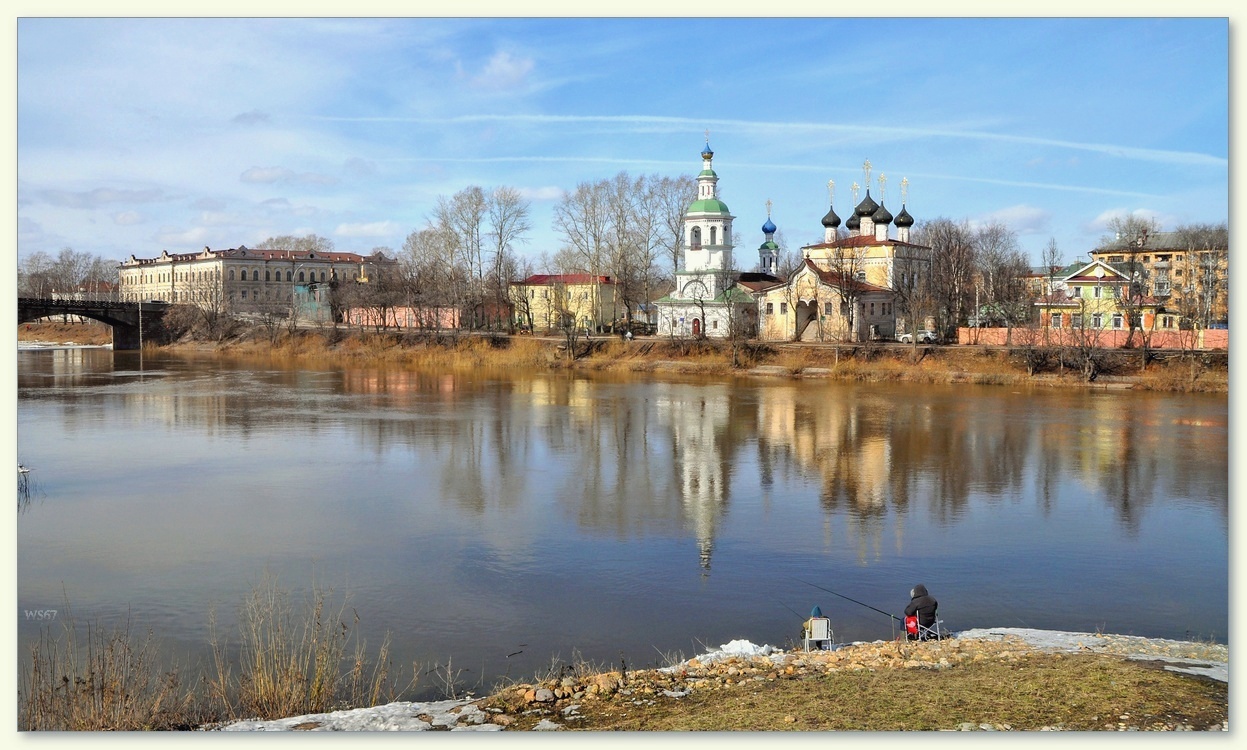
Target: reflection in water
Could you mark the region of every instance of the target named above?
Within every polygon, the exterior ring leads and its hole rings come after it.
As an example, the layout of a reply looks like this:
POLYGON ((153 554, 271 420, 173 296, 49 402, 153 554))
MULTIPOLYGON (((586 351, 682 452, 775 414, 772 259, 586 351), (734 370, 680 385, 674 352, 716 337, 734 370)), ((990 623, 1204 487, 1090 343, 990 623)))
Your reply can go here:
MULTIPOLYGON (((357 606, 416 643, 413 660, 481 647, 462 624, 488 611, 538 665, 554 650, 575 648, 614 660, 620 648, 668 650, 688 637, 781 641, 789 625, 773 597, 797 572, 826 571, 838 590, 874 603, 927 577, 960 627, 1022 624, 1085 630, 1124 621, 1131 632, 1180 638, 1188 628, 1214 638, 1224 633, 1228 607, 1228 424, 1226 398, 1138 393, 925 387, 782 381, 659 379, 568 374, 436 373, 389 369, 293 370, 145 356, 142 367, 109 351, 25 351, 18 357, 19 439, 24 461, 60 472, 46 477, 46 501, 21 516, 18 539, 20 596, 36 600, 59 597, 62 581, 87 608, 117 601, 163 614, 192 640, 210 600, 235 600, 261 567, 282 560, 296 573, 332 563, 370 593, 357 606), (1093 569, 1097 585, 1069 589, 1093 569)), ((848 621, 835 628, 849 638, 888 637, 877 622, 848 621)), ((518 669, 511 642, 491 670, 518 669)))

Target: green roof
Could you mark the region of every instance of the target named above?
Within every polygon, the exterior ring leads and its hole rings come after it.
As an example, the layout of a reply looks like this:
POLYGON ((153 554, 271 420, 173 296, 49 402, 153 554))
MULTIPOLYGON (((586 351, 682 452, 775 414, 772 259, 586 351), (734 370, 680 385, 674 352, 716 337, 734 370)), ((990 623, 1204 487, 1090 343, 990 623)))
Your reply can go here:
POLYGON ((694 202, 690 205, 686 213, 717 213, 726 214, 731 213, 725 203, 716 199, 702 199, 694 202))

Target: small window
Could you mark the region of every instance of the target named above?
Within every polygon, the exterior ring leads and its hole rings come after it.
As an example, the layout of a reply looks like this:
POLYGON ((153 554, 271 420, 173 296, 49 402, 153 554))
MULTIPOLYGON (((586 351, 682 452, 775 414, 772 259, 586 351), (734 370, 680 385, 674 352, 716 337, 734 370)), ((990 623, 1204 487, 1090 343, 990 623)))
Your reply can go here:
POLYGON ((1118 314, 1114 314, 1112 317, 1112 325, 1113 329, 1118 330, 1122 329, 1123 325, 1123 319, 1122 315, 1118 314))
POLYGON ((1063 317, 1061 313, 1053 313, 1051 316, 1051 327, 1056 328, 1061 328, 1062 324, 1062 317, 1063 317))
POLYGON ((241 294, 241 299, 245 301, 247 298, 247 291, 242 289, 241 294))
POLYGON ((870 306, 870 315, 873 317, 875 314, 875 303, 871 301, 870 306))
POLYGON ((1099 286, 1094 287, 1093 296, 1095 298, 1101 298, 1102 292, 1102 288, 1099 286))
POLYGON ((773 314, 774 310, 774 303, 770 302, 767 302, 765 311, 767 315, 773 314))
POLYGON ((788 306, 786 302, 780 302, 780 315, 786 315, 788 306))
POLYGON ((1092 328, 1099 329, 1103 327, 1103 318, 1101 313, 1096 313, 1092 315, 1092 328))
POLYGON ((825 302, 824 307, 824 315, 833 315, 833 302, 825 302))
POLYGON ((1076 286, 1071 288, 1071 296, 1075 298, 1082 298, 1082 288, 1076 286))
POLYGON ((1083 318, 1081 314, 1073 314, 1071 317, 1071 328, 1079 329, 1083 327, 1083 318))
POLYGON ((711 321, 711 329, 713 330, 717 330, 718 326, 718 320, 716 319, 711 321))

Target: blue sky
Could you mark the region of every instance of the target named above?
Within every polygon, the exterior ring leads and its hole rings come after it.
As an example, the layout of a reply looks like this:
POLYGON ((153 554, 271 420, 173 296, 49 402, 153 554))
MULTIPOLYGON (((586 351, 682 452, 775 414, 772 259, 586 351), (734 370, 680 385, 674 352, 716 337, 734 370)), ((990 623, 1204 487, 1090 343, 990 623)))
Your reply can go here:
POLYGON ((1225 18, 703 19, 152 19, 22 18, 17 21, 17 235, 19 256, 69 247, 115 259, 254 244, 272 235, 315 233, 332 239, 337 250, 366 253, 381 245, 398 250, 409 233, 424 226, 437 199, 470 185, 515 187, 531 200, 534 231, 518 251, 534 258, 561 245, 550 218, 561 191, 617 174, 695 175, 708 129, 722 196, 735 216, 739 263, 749 263, 771 200, 772 216, 790 247, 821 240, 829 180, 835 180, 834 208, 847 218, 865 159, 887 178, 885 193, 874 181, 870 195, 898 214, 901 178, 909 181, 907 209, 919 222, 936 217, 1010 225, 1034 261, 1053 238, 1068 261, 1087 256, 1112 216, 1140 212, 1170 229, 1181 223, 1229 221, 1229 23, 1225 18))

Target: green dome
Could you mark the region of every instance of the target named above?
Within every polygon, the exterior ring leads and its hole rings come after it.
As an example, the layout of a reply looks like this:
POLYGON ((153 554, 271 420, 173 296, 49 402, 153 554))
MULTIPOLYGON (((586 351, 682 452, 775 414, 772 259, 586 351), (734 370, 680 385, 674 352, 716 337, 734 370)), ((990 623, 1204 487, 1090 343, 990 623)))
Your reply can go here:
POLYGON ((701 171, 698 175, 699 178, 708 177, 713 177, 717 179, 717 174, 711 169, 706 169, 701 171))
POLYGON ((716 199, 702 199, 694 202, 690 205, 686 213, 713 213, 726 214, 731 213, 725 203, 716 199))

